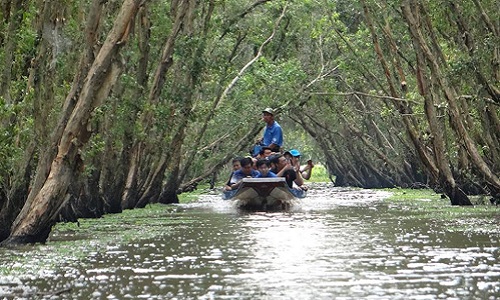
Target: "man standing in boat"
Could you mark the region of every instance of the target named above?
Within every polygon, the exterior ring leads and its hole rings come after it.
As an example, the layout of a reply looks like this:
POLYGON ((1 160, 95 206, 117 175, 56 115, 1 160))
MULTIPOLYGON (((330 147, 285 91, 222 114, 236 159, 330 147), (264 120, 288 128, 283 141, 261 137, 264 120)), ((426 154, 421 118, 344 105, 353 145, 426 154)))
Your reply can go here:
POLYGON ((282 128, 274 118, 276 112, 271 108, 267 108, 262 111, 262 118, 266 125, 261 143, 262 147, 270 147, 271 151, 276 153, 280 152, 280 150, 283 144, 283 135, 282 128))

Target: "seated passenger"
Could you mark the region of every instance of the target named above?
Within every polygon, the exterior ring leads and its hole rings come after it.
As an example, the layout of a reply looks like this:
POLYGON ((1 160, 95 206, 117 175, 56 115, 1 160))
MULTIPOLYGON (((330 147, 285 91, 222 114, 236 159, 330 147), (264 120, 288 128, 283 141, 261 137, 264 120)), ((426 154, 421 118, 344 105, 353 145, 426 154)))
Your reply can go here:
POLYGON ((311 159, 309 159, 306 165, 301 167, 300 169, 302 173, 303 178, 307 180, 309 180, 311 176, 312 172, 312 170, 314 167, 314 165, 311 159))
POLYGON ((307 160, 307 165, 303 166, 300 166, 300 161, 301 153, 297 150, 295 148, 284 153, 284 155, 288 158, 290 158, 292 166, 300 171, 304 179, 309 180, 311 176, 312 168, 313 170, 314 165, 311 160, 307 160))
POLYGON ((241 168, 241 169, 235 172, 234 175, 237 182, 231 185, 231 190, 237 189, 241 183, 241 179, 248 177, 253 177, 253 178, 260 174, 259 173, 259 172, 253 168, 253 162, 252 158, 248 157, 246 157, 240 160, 241 168))
POLYGON ((277 175, 269 169, 271 164, 269 160, 265 159, 262 159, 257 161, 257 168, 260 173, 260 174, 255 177, 258 178, 270 178, 277 177, 277 175))
POLYGON ((224 190, 232 190, 231 185, 237 183, 238 180, 237 179, 235 175, 235 172, 241 169, 241 165, 240 160, 243 158, 239 157, 237 157, 232 160, 232 171, 230 175, 229 179, 226 184, 224 188, 224 190))
POLYGON ((279 177, 284 177, 288 185, 292 189, 297 187, 303 190, 307 190, 308 189, 306 185, 304 185, 304 181, 301 173, 299 169, 294 168, 291 163, 291 161, 281 154, 276 154, 278 155, 273 155, 270 159, 272 167, 271 171, 272 171, 279 177))
POLYGON ((258 154, 255 158, 258 160, 265 159, 272 155, 273 153, 270 147, 265 147, 265 146, 261 148, 258 154))

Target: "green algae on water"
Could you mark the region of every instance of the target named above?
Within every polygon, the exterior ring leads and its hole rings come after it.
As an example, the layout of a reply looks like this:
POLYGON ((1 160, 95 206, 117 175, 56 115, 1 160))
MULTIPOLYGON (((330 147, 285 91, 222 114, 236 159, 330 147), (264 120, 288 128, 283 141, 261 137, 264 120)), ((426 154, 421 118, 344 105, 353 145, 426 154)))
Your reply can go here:
POLYGON ((448 198, 429 189, 390 189, 392 196, 385 199, 390 209, 405 211, 407 218, 418 218, 424 220, 433 220, 439 222, 444 222, 449 225, 445 227, 450 231, 471 232, 493 234, 500 235, 500 207, 488 203, 484 201, 477 201, 477 199, 482 200, 482 197, 475 197, 475 203, 481 203, 473 206, 453 206, 448 198))

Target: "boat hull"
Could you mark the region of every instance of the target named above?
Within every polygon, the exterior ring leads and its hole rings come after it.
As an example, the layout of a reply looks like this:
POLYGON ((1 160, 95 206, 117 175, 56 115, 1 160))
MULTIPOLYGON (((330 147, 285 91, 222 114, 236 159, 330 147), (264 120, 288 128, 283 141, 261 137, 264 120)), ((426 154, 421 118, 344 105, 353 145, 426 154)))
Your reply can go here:
POLYGON ((238 190, 226 193, 224 197, 226 199, 234 200, 237 207, 241 209, 250 210, 265 210, 263 211, 285 210, 289 209, 297 198, 302 198, 305 196, 305 192, 301 190, 291 190, 288 186, 284 178, 244 178, 238 190))

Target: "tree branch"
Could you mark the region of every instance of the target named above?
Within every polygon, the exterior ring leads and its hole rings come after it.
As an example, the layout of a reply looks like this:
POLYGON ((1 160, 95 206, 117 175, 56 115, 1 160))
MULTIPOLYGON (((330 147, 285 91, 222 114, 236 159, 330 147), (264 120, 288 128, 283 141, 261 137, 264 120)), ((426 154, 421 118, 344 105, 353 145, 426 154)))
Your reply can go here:
POLYGON ((353 95, 360 96, 364 96, 381 99, 386 99, 390 100, 397 101, 409 102, 415 104, 422 104, 419 102, 414 100, 403 98, 394 97, 383 95, 375 95, 367 93, 356 91, 352 91, 354 92, 342 93, 332 93, 326 92, 310 93, 311 96, 355 96, 353 95))
POLYGON ((230 91, 235 85, 250 66, 254 64, 262 55, 264 47, 271 42, 275 35, 278 27, 286 12, 287 6, 285 6, 282 11, 280 16, 275 23, 275 25, 271 34, 261 45, 257 53, 252 60, 251 60, 242 68, 225 89, 221 95, 219 103, 223 101, 227 96, 230 91))

